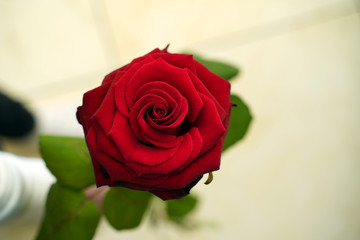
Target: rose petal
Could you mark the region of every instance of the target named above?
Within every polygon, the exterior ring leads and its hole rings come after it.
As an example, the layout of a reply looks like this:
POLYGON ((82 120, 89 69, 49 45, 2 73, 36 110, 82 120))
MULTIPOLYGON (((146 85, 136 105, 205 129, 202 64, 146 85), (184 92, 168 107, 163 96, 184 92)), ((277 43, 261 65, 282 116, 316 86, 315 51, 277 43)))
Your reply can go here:
POLYGON ((221 152, 223 145, 223 138, 221 138, 216 145, 216 146, 200 157, 195 160, 182 171, 175 174, 167 175, 168 179, 155 187, 166 190, 171 189, 181 189, 185 187, 188 183, 193 181, 204 174, 218 170, 220 166, 220 160, 221 152))
POLYGON ((101 127, 104 133, 108 134, 113 124, 114 119, 116 111, 117 111, 114 100, 115 96, 113 87, 108 92, 108 93, 104 98, 103 102, 102 103, 98 109, 91 118, 92 122, 97 121, 99 127, 101 127))
POLYGON ((149 82, 153 82, 162 81, 167 83, 171 85, 175 88, 187 99, 189 106, 189 111, 186 117, 187 121, 191 123, 195 121, 198 114, 202 107, 202 103, 201 99, 198 94, 186 71, 182 69, 178 68, 167 63, 160 58, 150 63, 142 66, 133 76, 133 77, 127 86, 126 93, 126 99, 131 99, 139 88, 145 84, 149 82))
POLYGON ((161 131, 161 132, 173 135, 178 133, 180 129, 180 125, 184 119, 188 111, 188 105, 186 99, 173 87, 167 83, 163 82, 151 82, 146 84, 145 84, 140 88, 137 91, 134 97, 128 100, 129 102, 128 104, 130 108, 134 105, 133 104, 146 94, 157 94, 163 97, 169 104, 169 109, 167 115, 161 118, 152 118, 148 115, 146 115, 146 120, 149 125, 154 128, 161 131))
POLYGON ((83 106, 78 108, 77 115, 76 113, 78 121, 83 125, 83 126, 85 134, 86 135, 90 126, 91 122, 90 119, 92 116, 97 110, 103 101, 105 96, 107 93, 110 86, 110 82, 109 84, 102 85, 84 94, 83 99, 83 106))
POLYGON ((177 107, 174 112, 167 117, 162 119, 152 119, 148 116, 146 116, 146 119, 150 126, 163 132, 168 134, 175 135, 179 135, 180 132, 183 126, 180 124, 186 124, 184 120, 188 111, 188 104, 185 98, 182 97, 177 107))
MULTIPOLYGON (((116 161, 109 156, 97 150, 96 146, 95 137, 95 131, 91 127, 88 134, 86 139, 92 159, 102 166, 108 175, 112 182, 117 182, 132 183, 140 185, 146 187, 151 187, 160 183, 166 180, 167 176, 160 175, 156 178, 154 177, 150 179, 143 179, 135 177, 129 172, 123 164, 118 161, 116 161)), ((105 180, 99 177, 100 184, 105 180)), ((108 184, 111 185, 113 184, 108 184)))
MULTIPOLYGON (((229 105, 225 108, 224 107, 220 105, 218 101, 206 87, 200 79, 193 73, 189 71, 187 71, 190 77, 194 84, 194 85, 198 91, 199 92, 205 95, 211 99, 214 102, 218 112, 221 119, 223 120, 227 113, 225 110, 225 109, 227 110, 229 105)), ((222 93, 225 94, 227 97, 228 95, 228 104, 229 104, 230 94, 230 92, 226 92, 228 93, 222 93)))
POLYGON ((163 200, 177 199, 185 196, 189 194, 191 189, 201 180, 202 176, 200 177, 181 189, 177 189, 161 190, 157 190, 149 191, 163 200))
MULTIPOLYGON (((150 108, 151 108, 157 103, 159 103, 167 105, 167 102, 161 97, 156 95, 150 94, 146 94, 148 95, 143 96, 140 100, 136 102, 130 113, 130 119, 129 117, 131 127, 133 132, 138 139, 145 143, 149 143, 145 139, 142 134, 143 131, 151 131, 151 135, 155 139, 159 139, 164 142, 173 140, 177 137, 173 135, 167 135, 157 131, 148 126, 148 124, 145 120, 146 115, 150 108)), ((167 108, 169 106, 164 106, 167 108)))
POLYGON ((150 56, 143 58, 143 60, 135 63, 135 64, 129 66, 126 73, 119 79, 117 81, 114 85, 115 91, 115 102, 117 107, 120 112, 124 117, 128 117, 129 115, 129 109, 126 103, 125 95, 128 83, 133 76, 138 70, 142 68, 144 64, 154 61, 154 59, 150 56))
POLYGON ((141 165, 134 163, 129 162, 125 164, 132 169, 138 176, 145 177, 148 175, 167 174, 171 174, 175 172, 178 172, 182 170, 187 166, 196 158, 200 151, 202 144, 202 140, 198 130, 199 129, 193 128, 181 138, 181 144, 177 152, 167 161, 159 165, 153 166, 147 166, 141 165))
POLYGON ((150 137, 145 134, 147 133, 142 132, 142 135, 146 141, 153 145, 154 147, 163 148, 172 148, 176 147, 181 143, 183 136, 176 137, 176 138, 170 141, 165 142, 163 141, 159 141, 150 137))
POLYGON ((125 72, 125 68, 129 65, 126 65, 116 70, 105 76, 104 81, 103 79, 102 85, 107 84, 114 81, 114 80, 119 79, 125 72))
MULTIPOLYGON (((147 94, 142 98, 138 101, 137 101, 130 114, 130 124, 134 133, 136 137, 144 143, 147 144, 149 143, 159 147, 170 148, 176 147, 181 139, 177 139, 177 136, 173 134, 169 134, 169 131, 161 131, 160 127, 158 126, 154 128, 150 125, 154 125, 148 114, 149 108, 157 104, 161 104, 164 100, 164 104, 168 103, 162 97, 150 94, 147 94)), ((164 127, 166 129, 171 127, 173 129, 172 125, 164 127)), ((163 106, 167 108, 169 106, 163 106)))
POLYGON ((133 60, 128 64, 116 70, 117 71, 127 71, 129 68, 130 67, 136 63, 143 61, 143 60, 151 55, 156 55, 160 53, 163 53, 163 51, 158 49, 159 48, 157 48, 141 57, 136 58, 133 60))
POLYGON ((159 91, 161 91, 165 93, 170 97, 176 102, 181 99, 181 95, 176 88, 165 82, 157 81, 152 81, 154 82, 150 82, 146 83, 137 90, 133 96, 129 95, 126 101, 130 109, 131 108, 132 108, 136 101, 137 101, 142 97, 148 93, 152 93, 154 90, 159 91))
POLYGON ((99 125, 97 121, 95 121, 94 120, 92 129, 93 128, 95 132, 95 137, 96 145, 97 150, 107 155, 108 155, 116 161, 118 161, 122 163, 126 163, 122 155, 116 146, 99 125))
POLYGON ((164 53, 160 53, 153 56, 156 59, 161 58, 168 63, 179 68, 183 68, 182 69, 186 68, 195 73, 196 73, 196 69, 193 57, 192 55, 184 54, 174 54, 164 53))
POLYGON ((133 162, 149 166, 152 166, 160 164, 166 161, 173 156, 176 152, 179 146, 172 148, 162 148, 152 147, 145 145, 138 140, 133 133, 130 126, 129 121, 120 114, 116 114, 114 122, 109 134, 111 138, 116 145, 126 161, 133 162))
POLYGON ((210 149, 217 143, 221 136, 225 134, 226 130, 218 113, 214 102, 209 99, 208 97, 201 93, 199 93, 200 97, 201 97, 204 104, 203 108, 194 124, 194 126, 198 128, 203 140, 203 145, 200 155, 206 152, 210 149))
POLYGON ((229 101, 230 97, 229 98, 230 90, 230 83, 210 71, 204 66, 198 62, 196 61, 195 60, 195 64, 197 71, 197 75, 201 80, 207 88, 217 100, 224 109, 227 109, 229 105, 229 101))
POLYGON ((92 162, 94 170, 95 179, 97 187, 104 186, 102 185, 107 185, 111 184, 111 180, 107 173, 103 168, 96 160, 92 159, 92 162))

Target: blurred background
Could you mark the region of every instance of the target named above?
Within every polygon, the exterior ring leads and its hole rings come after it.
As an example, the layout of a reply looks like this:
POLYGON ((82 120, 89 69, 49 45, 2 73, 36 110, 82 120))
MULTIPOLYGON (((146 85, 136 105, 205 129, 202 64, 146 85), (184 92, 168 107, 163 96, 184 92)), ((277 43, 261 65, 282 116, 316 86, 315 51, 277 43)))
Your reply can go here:
MULTIPOLYGON (((81 105, 83 93, 99 85, 106 74, 157 47, 163 48, 170 42, 169 52, 192 51, 213 59, 223 60, 240 67, 243 73, 232 83, 232 91, 240 95, 251 109, 254 119, 245 139, 223 155, 221 170, 214 174, 214 180, 208 187, 200 183, 192 192, 198 195, 201 202, 193 216, 198 226, 193 230, 187 231, 172 225, 161 225, 154 229, 146 222, 133 231, 115 232, 103 219, 94 239, 189 239, 303 240, 333 240, 341 239, 354 240, 360 238, 360 18, 360 1, 350 0, 278 0, 272 1, 214 0, 184 1, 146 0, 106 0, 102 1, 38 0, 29 1, 11 0, 0 0, 0 90, 20 101, 34 114, 37 126, 31 134, 20 139, 2 138, 2 149, 23 156, 39 156, 36 137, 40 134, 54 134, 82 136, 82 129, 75 119, 76 106, 81 105)), ((25 225, 11 225, 0 228, 5 239, 32 239, 35 235, 41 218, 36 218, 25 225)))

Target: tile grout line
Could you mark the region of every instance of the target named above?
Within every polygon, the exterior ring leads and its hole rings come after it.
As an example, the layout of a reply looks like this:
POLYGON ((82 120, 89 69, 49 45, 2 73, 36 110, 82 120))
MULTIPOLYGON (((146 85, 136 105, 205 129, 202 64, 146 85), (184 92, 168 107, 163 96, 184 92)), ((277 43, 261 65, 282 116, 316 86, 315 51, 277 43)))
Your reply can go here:
MULTIPOLYGON (((200 46, 196 49, 202 49, 210 47, 214 50, 224 50, 245 45, 264 40, 286 33, 324 22, 342 17, 359 12, 359 8, 354 5, 350 7, 343 4, 332 4, 304 13, 274 21, 267 24, 259 25, 254 27, 220 36, 192 44, 191 45, 200 46), (325 16, 323 19, 319 19, 318 15, 325 16), (219 40, 226 44, 218 44, 219 40)), ((116 43, 107 15, 104 3, 97 7, 96 9, 101 8, 102 14, 95 14, 95 6, 89 2, 89 4, 92 10, 98 34, 103 46, 105 58, 107 61, 110 68, 112 63, 120 60, 116 43), (100 24, 108 26, 104 29, 100 28, 100 24), (100 23, 98 19, 102 19, 100 23)), ((85 81, 79 81, 79 79, 88 79, 97 72, 92 72, 72 77, 55 82, 56 87, 54 87, 54 83, 37 85, 30 89, 30 92, 34 93, 27 97, 32 102, 36 99, 50 99, 53 97, 51 89, 56 89, 58 91, 70 93, 67 90, 66 83, 74 84, 74 79, 77 79, 77 87, 73 86, 71 92, 75 92, 81 90, 81 83, 85 81)))
POLYGON ((26 98, 30 105, 36 104, 39 100, 43 101, 44 100, 49 100, 65 94, 69 94, 77 92, 82 90, 86 91, 91 89, 84 89, 84 85, 91 88, 91 85, 96 86, 100 84, 103 78, 95 79, 94 76, 103 75, 102 71, 94 71, 83 74, 75 76, 62 79, 48 83, 44 83, 36 85, 26 89, 26 92, 18 92, 18 94, 27 96, 26 98), (54 96, 54 91, 56 93, 54 96))
MULTIPOLYGON (((121 60, 118 48, 116 46, 116 40, 113 33, 106 9, 105 3, 100 3, 97 1, 89 1, 88 3, 92 13, 97 34, 95 34, 99 37, 103 50, 103 54, 106 62, 109 69, 114 69, 118 66, 113 64, 121 62, 121 60)), ((67 83, 71 83, 72 87, 72 92, 78 91, 82 89, 82 83, 88 82, 92 75, 97 75, 100 71, 95 71, 91 72, 88 72, 77 76, 73 76, 65 79, 61 79, 57 81, 49 83, 45 83, 39 84, 30 88, 25 91, 33 94, 26 96, 30 104, 31 105, 40 98, 44 100, 51 99, 54 97, 52 89, 56 89, 57 93, 69 93, 67 85, 67 83), (75 87, 74 85, 75 81, 77 83, 75 87)), ((102 78, 97 81, 101 82, 102 78)), ((24 95, 28 95, 25 92, 24 95)))
POLYGON ((101 44, 104 52, 105 58, 110 69, 117 67, 113 64, 121 62, 119 50, 117 46, 117 42, 109 18, 105 4, 107 4, 103 1, 92 0, 88 2, 90 6, 95 23, 95 27, 97 31, 97 34, 102 44, 101 44))
POLYGON ((350 6, 338 3, 318 8, 314 10, 273 21, 269 23, 259 25, 245 29, 215 37, 210 39, 199 41, 189 45, 192 47, 199 49, 207 49, 211 48, 214 51, 228 50, 232 48, 239 47, 275 37, 280 35, 329 21, 354 14, 359 14, 359 7, 355 7, 355 5, 350 6), (219 42, 223 43, 220 46, 219 42))

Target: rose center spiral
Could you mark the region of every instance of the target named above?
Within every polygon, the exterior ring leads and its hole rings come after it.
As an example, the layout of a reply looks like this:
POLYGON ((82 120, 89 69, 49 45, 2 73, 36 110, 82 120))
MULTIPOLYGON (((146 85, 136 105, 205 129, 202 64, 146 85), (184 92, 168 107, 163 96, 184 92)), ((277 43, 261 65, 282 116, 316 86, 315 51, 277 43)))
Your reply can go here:
POLYGON ((157 119, 162 118, 166 116, 168 112, 167 108, 162 104, 154 104, 156 105, 152 108, 151 117, 157 119))

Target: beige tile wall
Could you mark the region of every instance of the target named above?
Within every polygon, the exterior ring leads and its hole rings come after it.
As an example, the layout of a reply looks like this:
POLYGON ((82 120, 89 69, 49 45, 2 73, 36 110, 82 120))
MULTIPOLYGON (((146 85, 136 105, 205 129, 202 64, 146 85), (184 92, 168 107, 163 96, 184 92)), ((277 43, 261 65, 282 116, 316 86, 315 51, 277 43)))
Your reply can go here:
MULTIPOLYGON (((18 1, 0 0, 0 87, 23 100, 38 117, 38 129, 35 135, 43 133, 81 135, 81 129, 74 117, 75 108, 81 103, 82 93, 100 84, 104 75, 113 69, 150 50, 171 43, 170 51, 190 49, 208 56, 232 62, 242 68, 242 75, 234 81, 232 89, 243 97, 252 109, 254 120, 246 139, 224 154, 221 170, 215 174, 213 183, 208 186, 200 184, 194 191, 201 199, 201 204, 194 217, 200 224, 199 229, 188 232, 164 223, 154 230, 146 223, 135 231, 115 232, 103 221, 94 239, 191 239, 302 240, 359 239, 360 235, 360 162, 360 98, 358 92, 360 88, 360 21, 358 1, 297 0, 255 1, 216 0, 209 1, 133 1, 129 0, 83 1, 18 1)), ((37 154, 35 136, 20 142, 6 140, 5 145, 9 151, 25 154, 37 154)), ((0 230, 9 239, 27 239, 35 234, 37 222, 31 225, 0 230)))

